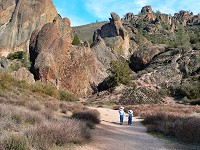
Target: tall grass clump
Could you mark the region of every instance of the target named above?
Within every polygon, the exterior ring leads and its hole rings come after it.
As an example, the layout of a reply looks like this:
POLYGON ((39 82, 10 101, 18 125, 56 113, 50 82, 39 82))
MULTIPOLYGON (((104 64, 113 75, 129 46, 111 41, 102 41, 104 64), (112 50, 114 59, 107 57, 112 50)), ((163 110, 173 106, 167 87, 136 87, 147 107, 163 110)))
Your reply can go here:
POLYGON ((2 147, 6 150, 30 150, 30 148, 26 140, 23 136, 11 134, 11 135, 6 136, 2 141, 2 147))
POLYGON ((83 122, 73 119, 69 119, 64 121, 59 122, 43 123, 45 124, 38 125, 25 132, 25 136, 26 136, 31 146, 37 149, 46 150, 56 145, 58 146, 62 146, 68 143, 79 143, 84 141, 90 139, 91 135, 89 130, 83 122))

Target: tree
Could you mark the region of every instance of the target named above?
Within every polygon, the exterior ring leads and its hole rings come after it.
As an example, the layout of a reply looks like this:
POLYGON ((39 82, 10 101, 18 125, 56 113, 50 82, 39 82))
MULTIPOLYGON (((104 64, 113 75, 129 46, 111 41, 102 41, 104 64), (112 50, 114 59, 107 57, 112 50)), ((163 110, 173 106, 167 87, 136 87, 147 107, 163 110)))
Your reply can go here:
POLYGON ((110 68, 111 76, 115 85, 124 84, 126 85, 130 83, 131 79, 130 75, 131 73, 131 69, 129 67, 128 63, 124 63, 119 61, 111 61, 110 68))
POLYGON ((74 36, 74 38, 72 42, 73 45, 80 45, 81 43, 77 34, 74 36))
POLYGON ((184 29, 181 29, 177 31, 176 34, 176 42, 177 46, 179 46, 183 48, 184 50, 188 50, 190 46, 190 38, 188 34, 184 29))

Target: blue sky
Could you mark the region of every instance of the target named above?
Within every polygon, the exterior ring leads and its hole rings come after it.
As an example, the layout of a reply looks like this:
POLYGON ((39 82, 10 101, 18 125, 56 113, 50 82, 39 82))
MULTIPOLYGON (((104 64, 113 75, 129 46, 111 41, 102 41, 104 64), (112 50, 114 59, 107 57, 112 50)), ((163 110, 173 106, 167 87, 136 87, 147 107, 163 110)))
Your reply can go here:
POLYGON ((154 12, 158 10, 162 12, 162 13, 173 14, 182 10, 192 11, 195 15, 196 14, 200 13, 200 0, 53 0, 53 2, 56 7, 58 12, 62 17, 66 17, 70 19, 71 21, 71 26, 75 26, 87 24, 92 23, 98 21, 103 21, 108 20, 109 17, 111 12, 115 12, 121 16, 119 17, 123 17, 123 15, 129 12, 136 14, 140 11, 143 6, 147 5, 151 5, 154 12))

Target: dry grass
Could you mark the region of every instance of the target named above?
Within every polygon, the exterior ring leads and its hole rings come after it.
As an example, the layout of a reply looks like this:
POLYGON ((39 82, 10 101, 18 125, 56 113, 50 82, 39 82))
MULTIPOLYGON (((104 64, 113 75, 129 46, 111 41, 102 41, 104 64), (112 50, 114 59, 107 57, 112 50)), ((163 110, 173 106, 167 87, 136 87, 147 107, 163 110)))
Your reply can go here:
POLYGON ((178 105, 179 104, 171 106, 169 105, 153 105, 133 106, 129 106, 124 108, 127 109, 131 109, 134 111, 134 115, 138 115, 145 119, 144 120, 143 123, 147 125, 147 128, 149 132, 156 132, 163 133, 164 135, 176 137, 181 140, 188 143, 200 143, 200 118, 198 117, 194 117, 193 114, 200 108, 197 106, 192 106, 178 105))
POLYGON ((5 150, 30 150, 30 148, 27 142, 27 141, 23 136, 11 134, 12 135, 8 135, 5 137, 4 138, 2 141, 2 149, 5 150))
POLYGON ((53 145, 62 147, 63 145, 71 143, 77 143, 85 141, 91 137, 89 129, 84 121, 73 119, 68 119, 56 111, 60 111, 64 112, 68 111, 75 112, 86 110, 88 108, 72 103, 58 101, 62 98, 64 101, 68 100, 73 101, 74 97, 70 95, 67 91, 62 91, 59 96, 59 92, 49 85, 43 85, 37 82, 37 83, 33 85, 29 85, 24 82, 19 81, 15 79, 9 74, 0 74, 0 149, 20 150, 27 149, 49 149, 53 145), (55 116, 58 114, 59 116, 55 116))
POLYGON ((64 103, 60 103, 59 107, 60 107, 62 113, 67 113, 69 111, 73 113, 76 112, 80 112, 84 110, 85 110, 89 109, 87 108, 82 105, 78 104, 75 104, 71 105, 73 104, 69 104, 62 102, 64 103))
POLYGON ((25 132, 25 134, 31 146, 36 148, 45 150, 55 145, 62 146, 70 142, 76 143, 78 142, 82 142, 90 138, 91 137, 90 132, 83 122, 78 121, 73 119, 68 119, 68 120, 60 122, 55 122, 43 124, 37 126, 25 132))
POLYGON ((100 114, 97 110, 89 109, 90 110, 85 110, 77 112, 75 112, 72 114, 72 118, 74 118, 85 121, 87 125, 91 128, 93 128, 96 126, 94 125, 100 123, 100 114))

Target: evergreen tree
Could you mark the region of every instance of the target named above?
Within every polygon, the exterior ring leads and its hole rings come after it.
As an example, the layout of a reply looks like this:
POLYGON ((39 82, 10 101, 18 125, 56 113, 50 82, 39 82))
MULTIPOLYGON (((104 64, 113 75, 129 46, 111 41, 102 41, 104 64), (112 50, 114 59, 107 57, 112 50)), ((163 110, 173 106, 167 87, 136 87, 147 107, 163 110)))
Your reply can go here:
POLYGON ((80 45, 81 43, 77 34, 74 36, 74 38, 72 42, 73 45, 80 45))

